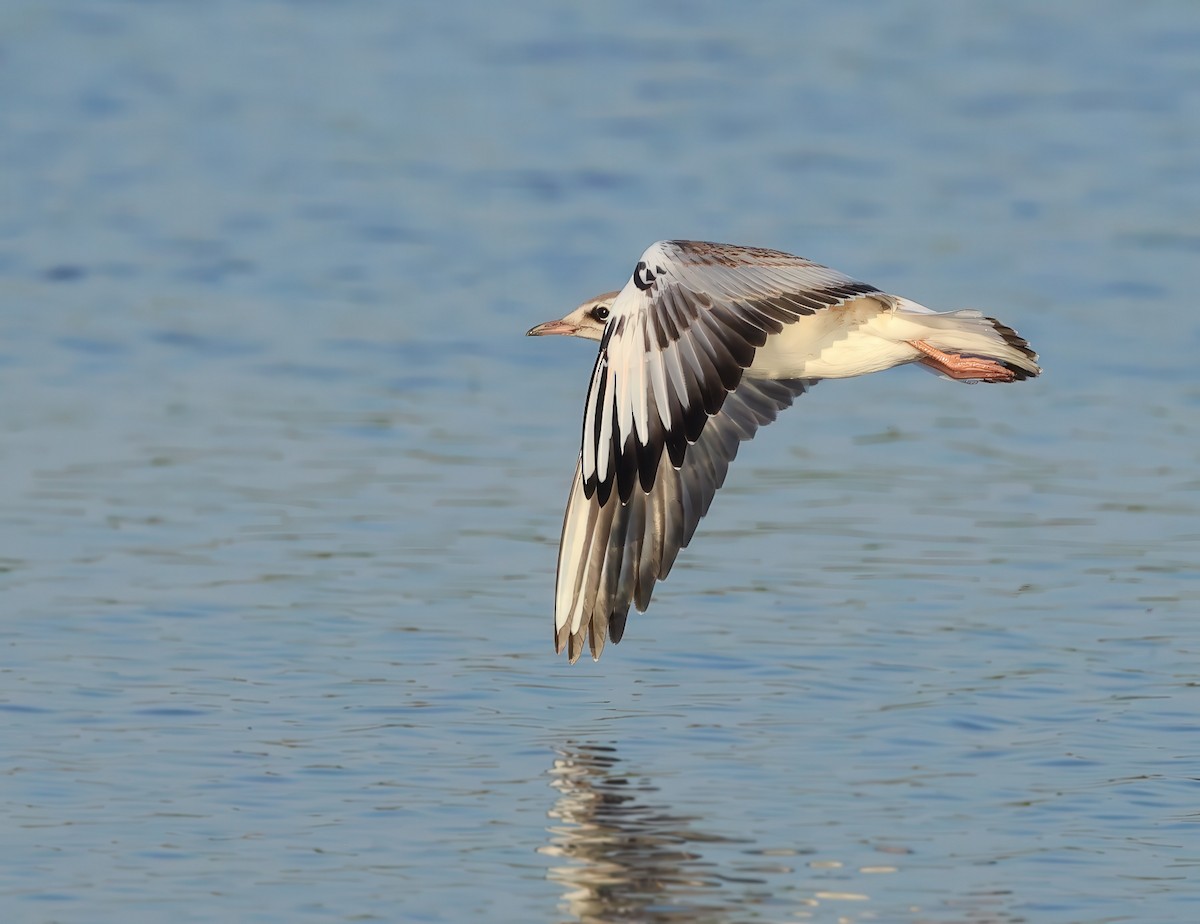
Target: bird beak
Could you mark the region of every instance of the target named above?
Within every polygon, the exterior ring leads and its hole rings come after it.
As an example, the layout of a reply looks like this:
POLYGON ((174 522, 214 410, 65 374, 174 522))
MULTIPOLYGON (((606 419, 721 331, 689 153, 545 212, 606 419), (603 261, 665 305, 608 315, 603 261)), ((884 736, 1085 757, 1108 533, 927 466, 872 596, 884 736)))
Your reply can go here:
POLYGON ((562 319, 545 322, 534 327, 527 331, 527 336, 560 335, 573 335, 578 331, 578 327, 562 319))

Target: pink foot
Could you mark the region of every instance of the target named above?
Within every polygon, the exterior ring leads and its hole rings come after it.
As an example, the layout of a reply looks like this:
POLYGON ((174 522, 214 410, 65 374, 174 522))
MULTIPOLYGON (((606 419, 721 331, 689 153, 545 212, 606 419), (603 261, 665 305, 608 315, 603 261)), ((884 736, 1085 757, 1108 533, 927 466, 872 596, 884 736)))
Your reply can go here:
POLYGON ((924 356, 919 362, 953 379, 960 380, 974 380, 986 382, 1006 382, 1013 381, 1015 377, 1013 372, 998 362, 984 358, 944 352, 921 340, 907 341, 924 356))

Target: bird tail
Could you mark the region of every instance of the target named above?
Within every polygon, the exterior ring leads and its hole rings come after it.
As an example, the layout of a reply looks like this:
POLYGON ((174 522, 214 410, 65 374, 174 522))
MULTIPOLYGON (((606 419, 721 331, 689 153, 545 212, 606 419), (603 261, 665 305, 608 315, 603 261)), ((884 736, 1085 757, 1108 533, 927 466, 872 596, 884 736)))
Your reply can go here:
MULTIPOLYGON (((1038 355, 1016 331, 997 320, 971 308, 947 312, 936 312, 903 298, 898 298, 893 318, 904 321, 906 327, 912 327, 911 335, 904 336, 906 340, 918 340, 938 351, 955 357, 977 358, 994 361, 1012 374, 999 377, 956 375, 951 377, 985 381, 1003 381, 1022 380, 1039 375, 1038 355)), ((936 357, 926 356, 921 362, 935 371, 947 373, 936 357)))

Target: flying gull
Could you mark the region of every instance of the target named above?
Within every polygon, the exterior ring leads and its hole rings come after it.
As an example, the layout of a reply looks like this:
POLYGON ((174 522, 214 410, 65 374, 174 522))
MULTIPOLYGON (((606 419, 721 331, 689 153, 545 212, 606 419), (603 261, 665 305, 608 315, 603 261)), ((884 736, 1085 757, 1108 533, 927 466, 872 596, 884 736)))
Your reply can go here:
POLYGON ((586 637, 593 658, 598 660, 607 637, 620 642, 631 603, 646 611, 655 582, 666 577, 680 549, 688 545, 740 446, 819 380, 857 376, 915 362, 947 378, 967 382, 1013 382, 1039 375, 1038 356, 1014 330, 974 310, 937 312, 803 258, 764 248, 691 241, 662 241, 646 249, 623 289, 590 299, 563 318, 533 327, 528 335, 570 335, 600 341, 585 405, 581 449, 566 509, 558 559, 554 639, 557 653, 566 648, 572 664, 580 657, 586 637))

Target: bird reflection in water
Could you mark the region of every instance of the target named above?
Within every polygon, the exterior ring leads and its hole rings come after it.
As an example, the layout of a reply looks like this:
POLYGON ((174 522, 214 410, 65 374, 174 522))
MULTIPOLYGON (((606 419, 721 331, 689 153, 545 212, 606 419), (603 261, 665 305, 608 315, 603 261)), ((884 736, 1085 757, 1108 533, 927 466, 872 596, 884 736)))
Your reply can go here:
MULTIPOLYGON (((626 775, 612 746, 575 743, 560 747, 548 774, 558 795, 548 815, 556 822, 548 827, 549 841, 538 853, 564 861, 549 868, 548 877, 564 886, 562 910, 582 924, 637 922, 644 924, 720 924, 777 918, 855 922, 884 919, 885 914, 866 882, 900 870, 888 862, 855 868, 820 856, 813 849, 791 846, 765 850, 751 842, 705 833, 694 827, 696 817, 676 814, 653 801, 657 788, 643 778, 626 775), (718 859, 706 859, 702 851, 706 844, 718 859), (731 859, 729 845, 745 845, 731 848, 741 859, 731 859)), ((1005 907, 1013 896, 1007 890, 983 890, 939 896, 922 909, 900 900, 905 920, 930 924, 1008 924, 1026 919, 1005 907)), ((875 848, 893 861, 910 850, 882 844, 875 848)))
POLYGON ((672 814, 649 801, 656 789, 646 781, 626 777, 613 748, 589 743, 561 747, 549 773, 559 795, 549 814, 557 823, 548 828, 551 840, 539 852, 569 862, 550 868, 549 877, 564 885, 564 908, 580 922, 636 921, 651 924, 729 920, 732 912, 753 899, 721 894, 724 887, 735 882, 750 886, 763 881, 722 876, 715 863, 706 861, 698 849, 702 844, 731 843, 731 839, 705 834, 693 828, 694 818, 672 814))

